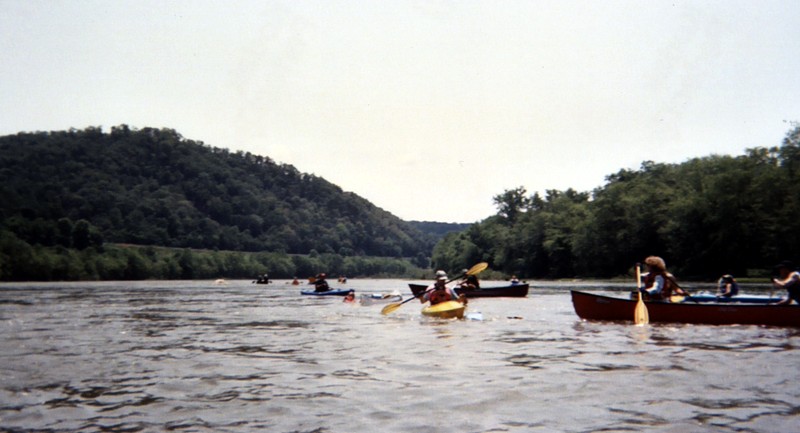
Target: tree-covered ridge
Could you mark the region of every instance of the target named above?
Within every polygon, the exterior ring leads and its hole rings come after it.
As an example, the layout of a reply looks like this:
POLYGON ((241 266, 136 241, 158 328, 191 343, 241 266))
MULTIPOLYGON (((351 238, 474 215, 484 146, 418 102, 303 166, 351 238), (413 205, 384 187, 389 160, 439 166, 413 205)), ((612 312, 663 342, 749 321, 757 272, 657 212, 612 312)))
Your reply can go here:
POLYGON ((435 266, 452 270, 486 259, 496 269, 526 277, 610 277, 626 273, 634 263, 651 254, 664 256, 672 271, 683 276, 715 277, 727 272, 738 276, 763 274, 780 260, 789 259, 800 263, 800 127, 795 127, 778 147, 749 149, 743 156, 712 156, 693 159, 680 164, 643 163, 639 170, 623 170, 607 177, 607 183, 590 193, 550 190, 542 197, 538 194, 529 196, 524 188, 509 190, 495 197, 498 213, 460 233, 449 234, 434 248, 433 259, 435 266))
POLYGON ((279 164, 264 156, 229 151, 184 138, 174 130, 147 128, 136 130, 122 125, 105 134, 100 128, 50 132, 21 133, 0 138, 0 222, 5 229, 31 245, 83 248, 108 242, 226 250, 296 253, 334 253, 344 256, 362 255, 400 257, 428 256, 435 240, 353 193, 347 192, 319 177, 300 172, 291 165, 279 164), (71 231, 78 225, 87 233, 76 238, 71 231))
POLYGON ((471 226, 471 224, 461 223, 450 223, 427 221, 417 221, 413 220, 408 222, 410 225, 423 233, 431 236, 438 241, 446 235, 453 232, 459 232, 465 230, 471 226))

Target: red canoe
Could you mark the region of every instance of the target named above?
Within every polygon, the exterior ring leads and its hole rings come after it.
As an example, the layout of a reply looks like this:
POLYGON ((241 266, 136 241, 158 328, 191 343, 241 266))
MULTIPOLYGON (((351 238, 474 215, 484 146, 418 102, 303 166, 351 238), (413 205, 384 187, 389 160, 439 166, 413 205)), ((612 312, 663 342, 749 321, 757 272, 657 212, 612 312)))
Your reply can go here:
MULTIPOLYGON (((719 325, 736 324, 800 327, 800 307, 793 305, 782 306, 757 304, 668 303, 660 302, 646 302, 650 322, 705 324, 719 325)), ((588 320, 633 321, 636 301, 571 290, 573 306, 578 316, 588 320)))
MULTIPOLYGON (((467 298, 490 297, 526 297, 529 290, 529 284, 524 283, 505 286, 495 287, 488 287, 475 290, 465 290, 457 287, 455 288, 456 294, 465 294, 467 298)), ((419 296, 429 286, 418 284, 408 284, 414 296, 419 296)))

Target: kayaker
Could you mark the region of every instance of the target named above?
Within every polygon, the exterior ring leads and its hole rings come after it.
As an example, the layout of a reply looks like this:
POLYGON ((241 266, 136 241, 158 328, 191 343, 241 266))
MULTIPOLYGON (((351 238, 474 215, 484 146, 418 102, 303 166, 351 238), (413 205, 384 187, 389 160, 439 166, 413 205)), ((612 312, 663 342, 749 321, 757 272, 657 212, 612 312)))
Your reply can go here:
POLYGON ((778 277, 773 279, 773 286, 780 289, 782 288, 787 290, 788 296, 784 299, 776 303, 775 305, 788 305, 793 301, 800 304, 800 272, 797 271, 793 263, 789 261, 784 261, 775 267, 778 273, 778 277))
POLYGON ((643 287, 639 290, 651 300, 661 300, 669 302, 673 292, 684 296, 688 295, 675 283, 673 275, 667 272, 665 263, 663 259, 657 256, 650 256, 645 259, 645 264, 649 270, 644 276, 643 287))
POLYGON ((512 285, 519 284, 520 282, 516 275, 512 275, 510 281, 510 282, 512 285))
POLYGON ((430 302, 431 305, 435 305, 444 302, 459 299, 455 292, 446 285, 447 279, 447 275, 445 271, 441 270, 437 270, 435 283, 427 288, 425 292, 420 298, 420 303, 430 302))
POLYGON ((347 303, 351 303, 355 301, 355 294, 354 290, 350 290, 345 297, 344 296, 343 302, 347 303))
POLYGON ((292 282, 290 283, 293 285, 299 285, 300 283, 297 277, 295 276, 292 282))
POLYGON ((326 292, 330 290, 330 288, 326 280, 325 281, 326 275, 325 273, 319 273, 315 278, 314 284, 315 286, 315 292, 326 292))
POLYGON ((469 275, 458 285, 465 290, 480 290, 480 284, 477 276, 473 275, 469 275))
POLYGON ((726 274, 721 277, 718 282, 718 291, 717 296, 721 298, 730 298, 737 295, 739 291, 738 284, 732 275, 726 274))

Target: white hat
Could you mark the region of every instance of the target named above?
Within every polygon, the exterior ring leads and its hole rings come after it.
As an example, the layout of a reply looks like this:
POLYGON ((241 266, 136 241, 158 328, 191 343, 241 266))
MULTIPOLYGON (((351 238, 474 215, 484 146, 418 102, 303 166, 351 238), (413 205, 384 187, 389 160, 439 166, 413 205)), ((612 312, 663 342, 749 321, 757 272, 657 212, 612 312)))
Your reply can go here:
POLYGON ((436 279, 439 280, 447 280, 447 275, 445 271, 441 270, 437 270, 436 273, 436 279))

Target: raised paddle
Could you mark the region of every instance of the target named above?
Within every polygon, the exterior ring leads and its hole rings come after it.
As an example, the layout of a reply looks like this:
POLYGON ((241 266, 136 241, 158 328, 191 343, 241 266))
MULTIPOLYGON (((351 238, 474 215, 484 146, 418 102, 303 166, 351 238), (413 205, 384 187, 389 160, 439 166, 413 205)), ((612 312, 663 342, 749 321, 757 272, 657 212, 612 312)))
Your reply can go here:
MULTIPOLYGON (((423 291, 418 294, 402 302, 398 303, 393 303, 386 306, 381 310, 381 314, 385 315, 389 314, 393 312, 402 306, 402 305, 423 295, 427 291, 423 291)), ((458 277, 448 280, 445 284, 449 283, 465 276, 473 275, 477 275, 488 267, 488 263, 482 262, 475 265, 466 272, 458 277)))
POLYGON ((638 299, 635 309, 634 314, 634 321, 636 325, 644 325, 649 323, 649 316, 647 308, 642 298, 641 285, 641 272, 639 264, 637 262, 636 267, 636 276, 638 299))

